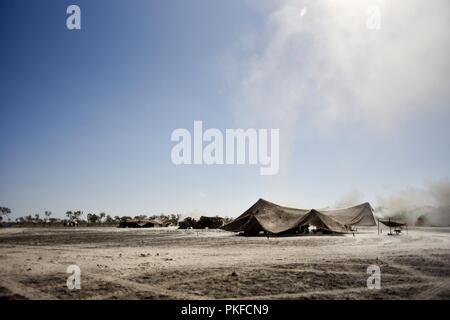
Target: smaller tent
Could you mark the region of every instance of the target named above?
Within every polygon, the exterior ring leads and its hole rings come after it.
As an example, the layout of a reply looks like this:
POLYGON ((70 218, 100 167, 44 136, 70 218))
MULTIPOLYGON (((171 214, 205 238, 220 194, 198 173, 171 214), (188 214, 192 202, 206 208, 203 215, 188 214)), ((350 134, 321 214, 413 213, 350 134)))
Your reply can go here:
POLYGON ((142 228, 146 228, 163 227, 164 225, 165 224, 161 221, 156 219, 151 220, 145 221, 145 222, 142 226, 142 228))
POLYGON ((131 219, 133 220, 129 220, 123 221, 121 222, 118 227, 121 228, 146 228, 163 227, 164 223, 158 220, 139 220, 131 219))
POLYGON ((224 224, 224 219, 220 217, 211 217, 201 216, 200 218, 195 225, 194 229, 206 229, 204 228, 212 229, 216 229, 222 227, 224 224))
POLYGON ((190 217, 186 217, 184 220, 179 222, 179 229, 187 229, 194 228, 195 224, 196 224, 196 220, 194 218, 190 217))

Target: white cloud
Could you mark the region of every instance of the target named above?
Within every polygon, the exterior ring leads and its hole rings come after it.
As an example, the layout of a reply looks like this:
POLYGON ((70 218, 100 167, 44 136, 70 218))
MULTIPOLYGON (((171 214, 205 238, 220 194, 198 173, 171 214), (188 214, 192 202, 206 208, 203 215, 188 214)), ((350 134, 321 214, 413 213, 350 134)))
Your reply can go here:
POLYGON ((267 30, 261 35, 264 44, 249 60, 236 95, 235 107, 236 119, 244 125, 277 127, 289 130, 307 120, 323 128, 339 123, 358 123, 376 131, 386 131, 409 117, 440 108, 447 107, 450 101, 448 89, 450 76, 449 60, 450 52, 450 2, 446 0, 427 1, 417 0, 376 1, 353 0, 305 1, 288 0, 283 2, 267 16, 267 30), (381 29, 369 30, 366 26, 368 16, 367 7, 378 4, 381 14, 381 29), (301 13, 306 6, 307 14, 301 13))

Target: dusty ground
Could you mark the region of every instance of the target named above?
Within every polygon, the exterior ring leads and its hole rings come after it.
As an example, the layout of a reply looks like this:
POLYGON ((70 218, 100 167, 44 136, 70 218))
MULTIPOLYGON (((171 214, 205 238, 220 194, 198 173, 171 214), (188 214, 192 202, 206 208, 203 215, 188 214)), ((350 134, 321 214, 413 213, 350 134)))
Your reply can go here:
POLYGON ((270 238, 246 238, 219 231, 185 231, 170 229, 63 228, 59 229, 13 229, 0 229, 0 298, 25 299, 277 299, 450 299, 450 228, 417 228, 402 236, 377 235, 376 228, 361 230, 362 234, 341 236, 321 236, 270 238), (67 276, 66 268, 74 263, 81 268, 81 290, 69 291, 66 285, 67 276), (377 264, 381 269, 381 290, 367 290, 367 266, 377 264))

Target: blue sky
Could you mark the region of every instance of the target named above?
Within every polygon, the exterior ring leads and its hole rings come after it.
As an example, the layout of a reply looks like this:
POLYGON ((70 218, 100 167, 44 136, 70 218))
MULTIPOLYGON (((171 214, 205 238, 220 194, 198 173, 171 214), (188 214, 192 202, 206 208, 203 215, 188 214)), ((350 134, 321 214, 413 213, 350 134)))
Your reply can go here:
POLYGON ((326 1, 319 5, 312 1, 207 1, 201 0, 137 1, 17 1, 0 2, 0 149, 0 205, 10 207, 14 217, 51 210, 58 217, 68 210, 125 215, 168 213, 238 215, 260 197, 290 206, 319 207, 333 205, 346 194, 357 191, 358 198, 376 203, 382 194, 450 177, 450 127, 448 3, 440 0, 424 11, 420 1, 409 1, 410 10, 401 15, 403 5, 388 5, 379 0, 384 19, 377 34, 353 22, 367 19, 365 9, 354 3, 333 7, 326 1), (171 161, 171 132, 178 127, 192 130, 194 120, 203 120, 204 126, 221 129, 242 127, 280 128, 281 166, 277 176, 260 176, 258 166, 175 166, 171 161), (80 5, 82 17, 82 31, 66 30, 66 7, 71 4, 80 5), (418 22, 407 26, 405 21, 418 18, 418 22), (297 15, 306 7, 306 15, 297 15))

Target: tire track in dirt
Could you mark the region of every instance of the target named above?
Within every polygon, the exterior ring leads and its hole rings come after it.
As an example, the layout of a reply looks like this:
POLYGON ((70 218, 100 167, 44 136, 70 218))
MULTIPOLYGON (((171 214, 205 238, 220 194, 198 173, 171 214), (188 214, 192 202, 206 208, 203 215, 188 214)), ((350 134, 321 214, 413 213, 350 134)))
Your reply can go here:
MULTIPOLYGON (((236 297, 230 300, 238 299, 247 300, 270 300, 293 299, 310 298, 315 296, 326 295, 339 295, 338 299, 342 299, 341 295, 351 293, 357 293, 365 291, 367 292, 369 289, 365 287, 357 287, 353 288, 330 290, 322 290, 305 292, 299 293, 267 295, 263 295, 242 297, 236 297)), ((406 284, 402 284, 386 286, 383 286, 382 289, 400 289, 404 288, 417 287, 419 288, 425 286, 436 284, 436 282, 424 282, 426 283, 406 284)))
MULTIPOLYGON (((155 294, 168 297, 172 299, 179 300, 195 300, 210 299, 210 297, 206 296, 192 294, 180 292, 163 288, 162 286, 158 286, 140 283, 133 281, 111 276, 102 275, 100 276, 96 276, 97 280, 102 280, 108 282, 112 282, 116 284, 120 285, 126 288, 133 288, 135 292, 137 288, 138 290, 155 294)), ((98 299, 101 295, 89 297, 92 299, 98 299)))
POLYGON ((17 281, 11 279, 5 278, 0 279, 0 285, 6 288, 14 294, 25 297, 26 299, 33 300, 57 300, 57 298, 52 295, 23 284, 17 281))
POLYGON ((417 279, 420 279, 426 281, 438 281, 438 278, 431 276, 426 275, 422 272, 418 270, 413 267, 404 265, 405 264, 394 263, 390 263, 390 267, 391 266, 404 271, 407 275, 411 276, 417 279))
POLYGON ((430 300, 436 298, 437 295, 443 291, 448 290, 450 290, 450 280, 443 280, 445 281, 440 281, 434 284, 431 288, 424 291, 419 294, 415 297, 415 299, 420 300, 430 300))

